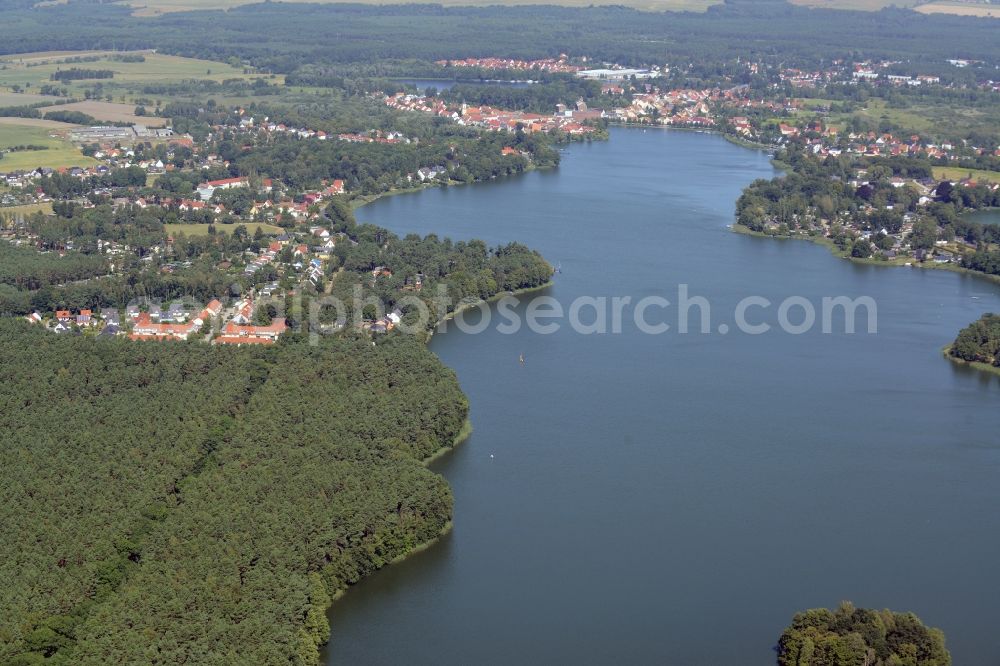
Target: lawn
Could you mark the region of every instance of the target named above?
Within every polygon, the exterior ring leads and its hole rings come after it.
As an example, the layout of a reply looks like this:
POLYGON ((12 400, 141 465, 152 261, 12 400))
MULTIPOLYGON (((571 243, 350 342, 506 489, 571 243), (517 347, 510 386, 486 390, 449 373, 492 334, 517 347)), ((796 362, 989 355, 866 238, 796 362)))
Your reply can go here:
POLYGON ((933 167, 933 171, 934 177, 938 179, 961 180, 967 178, 971 175, 974 180, 996 183, 1000 183, 1000 172, 974 169, 959 167, 933 167))
MULTIPOLYGON (((167 233, 172 235, 183 234, 190 236, 203 235, 207 235, 209 225, 205 224, 189 224, 180 223, 176 224, 168 224, 164 225, 167 233)), ((282 228, 274 225, 249 222, 251 223, 240 223, 246 227, 250 234, 254 234, 259 227, 264 234, 273 235, 280 235, 286 231, 282 228)), ((215 225, 217 232, 229 234, 236 228, 242 225, 238 224, 227 225, 223 224, 215 225)))
POLYGON ((0 172, 7 172, 34 169, 40 167, 56 168, 74 166, 88 166, 98 163, 94 159, 85 157, 71 142, 57 135, 74 126, 66 124, 32 119, 8 118, 0 118, 0 150, 19 145, 38 145, 47 146, 47 150, 29 151, 5 152, 0 160, 0 172))

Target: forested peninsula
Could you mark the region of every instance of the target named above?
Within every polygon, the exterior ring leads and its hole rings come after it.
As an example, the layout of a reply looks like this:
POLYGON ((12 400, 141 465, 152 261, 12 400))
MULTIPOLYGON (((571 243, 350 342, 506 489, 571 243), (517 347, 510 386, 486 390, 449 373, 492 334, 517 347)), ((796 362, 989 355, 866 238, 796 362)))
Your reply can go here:
POLYGON ((454 375, 411 336, 393 336, 377 346, 364 339, 325 339, 316 347, 295 334, 271 348, 231 348, 192 343, 143 344, 122 340, 53 335, 27 323, 0 319, 0 426, 7 444, 0 451, 0 519, 6 535, 0 542, 0 577, 6 588, 0 620, 0 662, 11 664, 318 663, 318 646, 328 638, 327 607, 336 591, 437 536, 449 525, 453 500, 446 482, 420 464, 422 459, 454 441, 466 420, 467 404, 454 375))
POLYGON ((986 313, 979 319, 960 331, 954 342, 945 349, 946 356, 957 362, 969 364, 978 369, 1000 374, 1000 314, 986 313))

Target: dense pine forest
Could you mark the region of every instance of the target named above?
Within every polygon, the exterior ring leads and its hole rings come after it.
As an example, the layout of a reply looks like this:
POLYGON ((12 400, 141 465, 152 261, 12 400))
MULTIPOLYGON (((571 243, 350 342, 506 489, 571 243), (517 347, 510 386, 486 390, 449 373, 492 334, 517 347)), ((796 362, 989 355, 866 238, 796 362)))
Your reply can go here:
POLYGON ((16 247, 6 243, 0 243, 0 283, 26 290, 35 290, 45 286, 62 284, 67 282, 83 280, 107 273, 107 266, 103 257, 74 253, 69 253, 61 257, 56 252, 40 253, 34 249, 16 247))
POLYGON ((370 340, 338 339, 313 348, 294 336, 270 350, 227 349, 198 344, 150 344, 52 335, 18 321, 0 320, 0 416, 5 445, 0 452, 0 578, 6 591, 0 616, 0 662, 14 664, 315 663, 328 630, 324 612, 334 592, 441 533, 451 517, 451 494, 445 482, 418 461, 455 440, 468 410, 454 376, 414 338, 394 337, 374 347, 370 340))

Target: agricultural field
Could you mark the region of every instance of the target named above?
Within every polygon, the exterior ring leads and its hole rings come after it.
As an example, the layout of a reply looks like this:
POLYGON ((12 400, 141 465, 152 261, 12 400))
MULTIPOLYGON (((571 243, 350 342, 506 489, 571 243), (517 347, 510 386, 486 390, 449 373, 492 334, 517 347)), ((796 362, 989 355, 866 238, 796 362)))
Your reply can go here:
MULTIPOLYGON (((245 223, 228 225, 224 224, 216 224, 215 227, 218 233, 230 234, 239 226, 245 226, 250 234, 254 234, 259 227, 265 235, 280 235, 286 231, 278 226, 262 223, 254 223, 250 222, 245 223)), ((208 235, 208 224, 191 224, 180 223, 176 224, 168 224, 164 225, 166 232, 172 235, 184 234, 190 236, 208 235)))
POLYGON ((870 11, 877 11, 889 6, 904 7, 912 7, 919 4, 921 0, 788 0, 793 4, 815 8, 849 10, 870 11))
MULTIPOLYGON (((711 5, 720 4, 723 0, 526 0, 507 0, 501 4, 512 5, 521 5, 542 4, 581 7, 592 5, 623 5, 643 10, 654 11, 704 11, 711 5)), ((224 10, 243 5, 259 2, 259 0, 127 0, 127 4, 135 8, 134 15, 152 17, 171 12, 202 10, 224 10)), ((496 0, 417 0, 448 6, 484 6, 497 4, 496 0)), ((367 4, 400 4, 406 0, 360 0, 367 4)), ((321 3, 340 2, 344 0, 308 0, 321 3)))
POLYGON ((923 0, 788 0, 793 4, 815 8, 868 11, 877 11, 890 6, 911 8, 922 13, 946 13, 965 16, 990 17, 1000 18, 1000 6, 979 0, 947 0, 927 2, 923 0))
POLYGON ((60 100, 56 97, 26 93, 19 93, 4 91, 0 90, 0 107, 21 106, 27 106, 47 102, 55 102, 60 100))
MULTIPOLYGON (((15 62, 23 64, 36 64, 55 59, 61 59, 69 57, 83 57, 109 55, 115 52, 100 50, 94 51, 48 51, 18 54, 12 54, 0 56, 0 63, 5 62, 15 62)), ((43 2, 38 4, 40 7, 46 3, 43 2)))
POLYGON ((1000 183, 1000 172, 958 167, 934 167, 933 170, 934 177, 938 179, 960 180, 971 177, 973 180, 994 183, 1000 183))
POLYGON ((932 2, 915 7, 916 11, 923 13, 944 13, 968 16, 1000 18, 1000 6, 996 5, 988 5, 983 3, 963 2, 932 2))
POLYGON ((75 125, 36 119, 8 118, 0 118, 0 151, 5 151, 0 162, 0 172, 7 172, 34 169, 40 167, 56 168, 74 166, 89 166, 97 163, 94 159, 86 157, 69 141, 61 136, 75 125), (47 150, 6 152, 7 147, 29 145, 47 146, 47 150))
POLYGON ((225 63, 146 52, 129 52, 135 55, 142 55, 145 62, 122 62, 114 58, 125 53, 98 55, 96 60, 87 60, 83 62, 66 62, 73 57, 93 57, 92 52, 54 54, 17 54, 0 58, 0 89, 17 87, 28 92, 39 89, 43 85, 52 85, 66 91, 67 96, 82 99, 85 91, 100 86, 102 96, 111 96, 114 101, 131 102, 142 93, 142 88, 147 85, 177 83, 193 80, 221 82, 228 79, 249 79, 261 75, 245 73, 245 69, 225 63), (57 71, 72 68, 109 70, 114 73, 112 78, 65 81, 52 81, 50 76, 57 71))
POLYGON ((89 115, 102 122, 123 122, 133 124, 139 124, 154 128, 165 127, 168 121, 164 118, 149 115, 145 116, 138 116, 134 114, 135 104, 127 104, 89 100, 87 101, 52 106, 38 109, 43 113, 50 111, 78 111, 89 115))
MULTIPOLYGON (((923 13, 948 13, 966 16, 1000 17, 1000 7, 988 4, 981 0, 947 0, 928 2, 924 0, 788 0, 793 4, 814 8, 868 11, 878 11, 887 7, 908 7, 923 13)), ((649 11, 705 11, 710 5, 721 4, 722 0, 505 0, 504 5, 551 4, 565 6, 581 6, 609 4, 616 4, 649 11)), ((167 13, 206 10, 225 10, 244 5, 255 3, 260 0, 122 0, 133 8, 135 16, 154 17, 167 13)), ((449 6, 482 6, 496 4, 495 0, 416 0, 449 6)), ((360 0, 367 4, 386 4, 401 3, 406 0, 360 0)), ((288 0, 292 2, 315 2, 319 3, 340 2, 344 0, 288 0)))

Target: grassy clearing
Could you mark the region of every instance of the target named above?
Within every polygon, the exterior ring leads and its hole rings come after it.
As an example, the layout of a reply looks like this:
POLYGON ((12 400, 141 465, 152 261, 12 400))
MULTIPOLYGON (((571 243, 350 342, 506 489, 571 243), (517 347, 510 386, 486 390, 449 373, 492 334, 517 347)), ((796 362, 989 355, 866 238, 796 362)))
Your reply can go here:
POLYGON ((923 114, 919 113, 916 109, 902 109, 890 108, 883 99, 871 99, 864 109, 856 113, 864 118, 874 121, 884 120, 912 131, 922 132, 931 130, 934 126, 934 122, 923 114))
POLYGON ((810 109, 822 106, 826 106, 828 107, 833 105, 839 103, 839 100, 834 100, 823 98, 796 98, 796 101, 801 103, 805 108, 810 109))
MULTIPOLYGON (((177 224, 168 224, 164 225, 167 233, 173 235, 184 234, 188 236, 208 235, 208 224, 191 224, 179 223, 177 224)), ((262 223, 250 223, 242 223, 247 229, 250 234, 254 234, 259 227, 264 234, 273 235, 280 235, 286 231, 278 226, 262 223)), ((231 225, 221 224, 214 225, 218 233, 230 234, 241 224, 233 224, 231 225)))
POLYGON ((0 207, 0 214, 9 218, 18 216, 19 215, 28 216, 38 212, 48 214, 52 214, 52 204, 48 202, 42 203, 0 207))
MULTIPOLYGON (((905 133, 913 132, 939 138, 949 138, 951 133, 963 133, 975 131, 990 131, 1000 123, 1000 109, 964 107, 943 103, 914 104, 903 108, 890 107, 884 99, 873 98, 863 107, 851 113, 836 113, 823 114, 828 124, 840 129, 848 128, 851 118, 856 117, 864 121, 864 126, 883 127, 889 125, 896 127, 898 131, 905 133)), ((806 107, 814 107, 827 101, 803 98, 806 107)), ((799 118, 813 116, 816 112, 807 108, 795 113, 799 118)))
POLYGON ((97 163, 94 159, 86 157, 68 140, 57 135, 58 133, 74 126, 61 123, 31 119, 9 118, 0 118, 0 150, 19 145, 37 145, 46 146, 47 150, 29 151, 5 152, 0 160, 0 172, 7 172, 34 169, 40 167, 56 168, 74 166, 89 166, 97 163))
POLYGON ((984 181, 994 183, 1000 183, 1000 172, 958 167, 934 167, 933 170, 934 177, 938 179, 961 180, 970 177, 977 181, 984 181))

